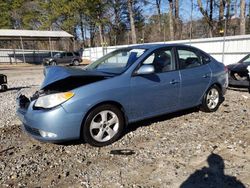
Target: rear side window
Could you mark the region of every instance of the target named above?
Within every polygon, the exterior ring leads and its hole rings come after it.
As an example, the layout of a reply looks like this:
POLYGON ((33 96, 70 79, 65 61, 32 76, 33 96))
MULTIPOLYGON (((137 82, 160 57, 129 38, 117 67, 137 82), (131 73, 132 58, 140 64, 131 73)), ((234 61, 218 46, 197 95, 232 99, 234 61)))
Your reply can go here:
POLYGON ((211 62, 211 60, 210 56, 209 56, 203 52, 200 52, 201 56, 201 58, 202 64, 206 64, 211 62))
POLYGON ((192 50, 186 49, 177 49, 178 54, 178 58, 181 68, 185 68, 184 69, 188 68, 197 67, 201 65, 202 65, 201 59, 199 55, 192 50))
POLYGON ((73 53, 69 52, 68 51, 67 56, 73 56, 73 53))
POLYGON ((63 57, 67 54, 63 52, 63 53, 60 54, 61 57, 63 57))

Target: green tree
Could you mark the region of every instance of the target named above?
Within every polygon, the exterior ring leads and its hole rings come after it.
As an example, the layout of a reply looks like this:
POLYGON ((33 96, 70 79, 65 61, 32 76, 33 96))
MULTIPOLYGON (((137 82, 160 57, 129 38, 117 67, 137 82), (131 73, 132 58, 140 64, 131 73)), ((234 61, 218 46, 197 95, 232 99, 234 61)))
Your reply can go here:
POLYGON ((11 28, 11 23, 10 14, 9 9, 10 11, 10 6, 9 1, 4 0, 0 0, 0 29, 7 29, 11 28))

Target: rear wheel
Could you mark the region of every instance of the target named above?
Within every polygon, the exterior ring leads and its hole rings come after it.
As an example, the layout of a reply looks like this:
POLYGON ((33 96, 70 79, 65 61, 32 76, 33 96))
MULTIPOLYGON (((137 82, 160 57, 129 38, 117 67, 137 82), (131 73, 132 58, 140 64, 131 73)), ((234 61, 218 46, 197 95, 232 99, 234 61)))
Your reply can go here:
POLYGON ((124 118, 122 113, 120 109, 112 105, 102 105, 97 107, 91 111, 87 117, 82 130, 83 132, 83 136, 85 141, 90 144, 90 145, 99 147, 108 145, 114 142, 120 137, 122 132, 124 128, 124 118))
POLYGON ((80 62, 78 60, 74 60, 73 63, 74 66, 79 66, 80 62))
POLYGON ((201 109, 206 112, 212 112, 216 111, 219 107, 222 101, 222 94, 221 90, 218 86, 214 85, 215 86, 212 86, 208 89, 203 98, 202 105, 201 104, 201 109))

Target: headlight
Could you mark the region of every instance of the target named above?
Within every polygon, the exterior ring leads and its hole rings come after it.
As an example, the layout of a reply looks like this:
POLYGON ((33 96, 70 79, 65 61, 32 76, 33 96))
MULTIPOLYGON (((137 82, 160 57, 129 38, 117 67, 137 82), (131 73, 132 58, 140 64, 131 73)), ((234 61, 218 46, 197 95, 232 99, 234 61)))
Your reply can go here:
POLYGON ((38 98, 34 106, 36 107, 45 108, 52 108, 61 104, 65 102, 74 96, 74 93, 70 92, 63 92, 65 93, 60 93, 52 94, 44 96, 38 98))

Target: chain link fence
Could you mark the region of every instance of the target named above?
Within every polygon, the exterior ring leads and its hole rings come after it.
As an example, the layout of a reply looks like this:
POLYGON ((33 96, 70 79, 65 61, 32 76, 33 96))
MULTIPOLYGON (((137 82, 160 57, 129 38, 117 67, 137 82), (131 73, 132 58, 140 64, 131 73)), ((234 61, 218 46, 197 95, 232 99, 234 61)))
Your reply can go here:
POLYGON ((41 64, 44 58, 51 57, 51 56, 60 51, 54 51, 52 52, 48 50, 30 50, 12 49, 0 49, 0 63, 5 64, 13 64, 24 63, 37 64, 41 64))

